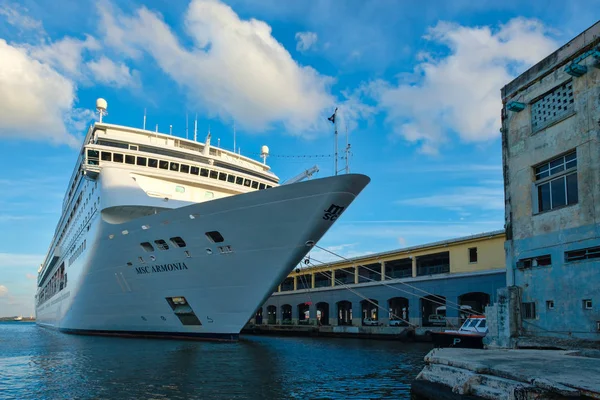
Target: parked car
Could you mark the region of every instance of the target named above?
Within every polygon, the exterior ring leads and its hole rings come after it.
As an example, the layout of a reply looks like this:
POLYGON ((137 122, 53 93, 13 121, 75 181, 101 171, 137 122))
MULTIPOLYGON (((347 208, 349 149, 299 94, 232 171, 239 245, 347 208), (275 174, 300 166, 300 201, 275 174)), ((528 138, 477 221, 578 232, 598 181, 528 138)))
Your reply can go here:
POLYGON ((389 322, 389 326, 401 326, 405 324, 405 322, 401 320, 397 319, 391 319, 389 322))
POLYGON ((432 314, 428 316, 428 321, 430 325, 439 326, 445 326, 446 324, 446 320, 445 316, 437 314, 432 314))
POLYGON ((364 318, 363 323, 363 325, 370 326, 378 326, 380 325, 379 321, 369 318, 364 318))

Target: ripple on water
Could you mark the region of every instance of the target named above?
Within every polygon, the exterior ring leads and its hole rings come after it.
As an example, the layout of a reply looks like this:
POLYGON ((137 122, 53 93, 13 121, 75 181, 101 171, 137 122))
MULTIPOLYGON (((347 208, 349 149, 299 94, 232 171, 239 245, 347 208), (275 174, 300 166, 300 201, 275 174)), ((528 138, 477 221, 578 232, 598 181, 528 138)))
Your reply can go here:
POLYGON ((0 323, 0 398, 17 399, 206 399, 365 399, 379 398, 410 399, 410 383, 423 366, 423 358, 430 348, 426 345, 406 344, 390 341, 320 338, 289 338, 246 336, 236 343, 221 343, 119 338, 69 335, 39 327, 32 323, 0 323))

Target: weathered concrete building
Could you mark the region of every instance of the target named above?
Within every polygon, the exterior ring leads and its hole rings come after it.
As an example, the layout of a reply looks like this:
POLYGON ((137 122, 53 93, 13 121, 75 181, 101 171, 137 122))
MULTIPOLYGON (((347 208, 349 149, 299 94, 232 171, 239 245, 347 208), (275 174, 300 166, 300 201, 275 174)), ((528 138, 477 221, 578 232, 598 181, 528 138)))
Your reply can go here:
POLYGON ((498 322, 488 336, 492 344, 515 346, 515 340, 544 342, 544 338, 549 337, 556 343, 558 339, 600 340, 600 45, 600 21, 502 88, 502 136, 504 179, 505 184, 507 289, 499 293, 499 304, 488 310, 488 322, 498 322))
MULTIPOLYGON (((482 312, 487 305, 494 301, 497 290, 506 286, 504 251, 505 231, 495 231, 476 235, 406 248, 300 269, 290 274, 282 283, 277 290, 259 309, 251 322, 260 325, 303 325, 342 326, 349 332, 359 332, 357 328, 365 325, 365 318, 384 326, 390 325, 390 320, 396 319, 399 326, 410 324, 414 326, 456 326, 460 321, 462 309, 465 318, 467 312, 482 312)), ((319 263, 311 259, 311 263, 319 263)))

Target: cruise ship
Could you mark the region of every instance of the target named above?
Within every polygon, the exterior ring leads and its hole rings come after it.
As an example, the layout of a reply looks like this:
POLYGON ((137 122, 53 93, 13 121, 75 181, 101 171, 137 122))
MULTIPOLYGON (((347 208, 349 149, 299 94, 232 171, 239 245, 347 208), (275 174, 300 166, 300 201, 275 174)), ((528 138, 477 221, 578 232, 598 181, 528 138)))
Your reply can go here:
POLYGON ((370 180, 366 175, 346 174, 282 184, 266 163, 268 148, 263 145, 261 162, 212 145, 209 134, 204 143, 156 132, 101 122, 107 103, 100 98, 97 103, 101 116, 87 131, 65 194, 60 218, 45 259, 39 267, 35 303, 37 324, 67 333, 235 341, 245 323, 350 205, 370 180))

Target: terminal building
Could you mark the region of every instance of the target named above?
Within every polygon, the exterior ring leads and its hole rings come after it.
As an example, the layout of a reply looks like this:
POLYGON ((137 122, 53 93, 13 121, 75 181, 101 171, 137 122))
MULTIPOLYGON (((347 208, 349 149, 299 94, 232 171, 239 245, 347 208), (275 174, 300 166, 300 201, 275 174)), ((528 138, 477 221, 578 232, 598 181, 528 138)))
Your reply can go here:
POLYGON ((287 277, 278 288, 257 311, 251 323, 258 325, 308 325, 358 327, 366 325, 399 326, 410 324, 414 326, 455 326, 470 312, 483 312, 485 306, 495 301, 496 291, 506 285, 504 244, 505 238, 504 231, 495 231, 476 235, 412 247, 319 265, 313 265, 317 262, 307 257, 308 267, 298 268, 287 277))
POLYGON ((559 339, 600 341, 600 99, 600 21, 506 85, 502 90, 502 136, 505 194, 507 289, 499 295, 501 302, 490 309, 488 317, 490 344, 505 347, 528 345, 526 341, 557 344, 559 339), (498 322, 489 318, 498 315, 498 322))

